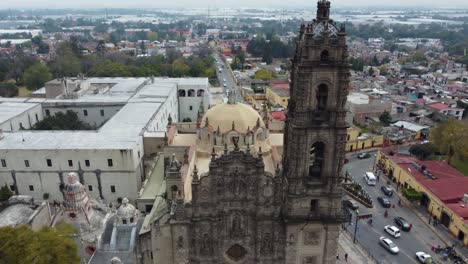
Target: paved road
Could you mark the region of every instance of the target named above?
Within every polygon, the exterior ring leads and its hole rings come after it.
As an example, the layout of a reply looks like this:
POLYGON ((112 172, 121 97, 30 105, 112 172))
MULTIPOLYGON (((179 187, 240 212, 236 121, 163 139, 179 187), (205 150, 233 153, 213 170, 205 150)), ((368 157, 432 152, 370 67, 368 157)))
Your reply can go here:
MULTIPOLYGON (((397 206, 398 198, 394 193, 394 197, 390 198, 392 204, 396 204, 396 208, 387 209, 389 213, 387 218, 384 217, 385 210, 375 198, 383 195, 380 189, 386 179, 382 176, 376 186, 368 186, 363 177, 364 173, 372 170, 374 159, 373 155, 368 159, 361 160, 357 159, 355 154, 349 155, 349 163, 345 165, 345 169, 360 183, 373 199, 374 207, 370 209, 360 206, 359 214, 373 213, 373 222, 370 226, 366 220, 360 220, 358 224, 357 241, 380 263, 418 263, 415 258, 415 252, 422 251, 434 255, 431 251, 431 246, 438 244, 443 245, 434 233, 409 209, 403 206, 397 206), (408 232, 401 231, 401 238, 392 238, 383 230, 385 225, 395 225, 393 219, 397 216, 401 216, 410 222, 413 226, 412 230, 408 232), (399 254, 395 255, 390 254, 386 249, 379 245, 379 237, 382 235, 391 239, 398 246, 400 250, 399 254)), ((346 226, 352 235, 354 231, 354 224, 355 220, 353 216, 352 225, 346 226)))
POLYGON ((220 85, 222 86, 226 96, 227 97, 228 92, 230 92, 234 90, 236 93, 236 102, 243 102, 243 99, 241 95, 240 89, 233 77, 229 69, 220 56, 216 51, 213 55, 215 59, 216 71, 220 85), (224 84, 226 84, 226 87, 224 87, 224 84), (218 70, 221 69, 221 72, 218 70))

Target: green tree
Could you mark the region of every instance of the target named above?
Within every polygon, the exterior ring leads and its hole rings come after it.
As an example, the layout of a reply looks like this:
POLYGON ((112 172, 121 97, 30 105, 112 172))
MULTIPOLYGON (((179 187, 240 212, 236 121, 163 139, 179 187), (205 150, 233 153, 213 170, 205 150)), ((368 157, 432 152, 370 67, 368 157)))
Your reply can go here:
POLYGON ((74 54, 70 44, 66 43, 61 43, 57 49, 57 56, 55 60, 51 64, 51 70, 56 78, 76 76, 81 72, 81 65, 80 61, 76 55, 74 54))
POLYGON ((417 156, 418 158, 423 160, 426 159, 435 153, 436 149, 434 145, 431 143, 427 143, 425 144, 413 145, 410 147, 409 152, 413 155, 417 156))
POLYGON ((375 71, 374 71, 373 67, 369 67, 368 73, 371 77, 373 75, 375 71))
POLYGON ((157 40, 158 38, 158 34, 155 32, 151 31, 147 33, 147 39, 151 42, 153 42, 157 40))
MULTIPOLYGON (((13 194, 13 193, 7 185, 5 182, 5 185, 0 188, 0 202, 7 201, 13 194)), ((1 252, 0 255, 1 257, 1 252)))
POLYGON ((80 120, 79 119, 76 112, 69 110, 68 109, 65 113, 61 112, 57 112, 54 116, 47 117, 33 125, 32 130, 92 130, 96 128, 80 120))
POLYGON ((261 69, 257 71, 254 76, 254 79, 269 80, 271 80, 274 76, 272 70, 268 69, 261 69))
POLYGON ((14 82, 0 82, 0 97, 14 97, 18 95, 18 88, 15 84, 14 82))
POLYGON ((4 242, 0 244, 0 263, 19 264, 25 263, 46 264, 63 263, 78 264, 80 260, 77 250, 77 247, 70 238, 71 235, 69 231, 74 227, 60 228, 53 228, 45 227, 35 232, 29 226, 23 225, 19 227, 14 227, 8 226, 0 228, 0 241, 4 242))
POLYGON ((465 135, 468 135, 468 122, 464 120, 449 119, 431 130, 430 137, 431 140, 440 152, 448 156, 448 163, 450 164, 455 154, 464 158, 468 157, 468 137, 465 135))
POLYGON ((52 79, 52 75, 49 70, 48 67, 40 63, 38 63, 34 65, 29 67, 25 72, 23 78, 24 82, 26 86, 29 90, 35 90, 44 86, 45 82, 46 82, 52 79))
POLYGON ((392 121, 392 119, 390 113, 388 111, 384 111, 379 117, 380 122, 385 126, 389 126, 392 121))
POLYGON ((425 61, 427 60, 425 54, 421 52, 415 52, 412 57, 412 61, 417 62, 425 61))
POLYGON ((91 75, 95 77, 131 77, 133 76, 131 72, 129 70, 127 66, 119 62, 113 62, 110 60, 106 60, 100 62, 95 65, 93 69, 91 69, 91 75))
POLYGON ((172 72, 174 77, 178 77, 187 76, 190 70, 190 67, 187 65, 185 63, 182 59, 176 59, 172 64, 172 72))

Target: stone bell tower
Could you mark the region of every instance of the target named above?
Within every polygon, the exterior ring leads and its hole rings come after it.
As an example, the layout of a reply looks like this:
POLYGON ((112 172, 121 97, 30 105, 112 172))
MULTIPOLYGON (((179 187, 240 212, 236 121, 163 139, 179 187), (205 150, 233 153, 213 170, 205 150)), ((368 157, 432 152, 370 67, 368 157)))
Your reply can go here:
POLYGON ((288 249, 286 255, 287 263, 335 263, 340 224, 344 221, 344 212, 341 205, 342 192, 340 175, 345 157, 346 130, 348 125, 345 121, 346 112, 345 107, 348 92, 349 70, 345 30, 344 26, 338 27, 334 21, 329 18, 330 10, 330 1, 320 0, 317 5, 317 17, 309 24, 301 25, 295 53, 292 63, 290 99, 285 127, 283 165, 283 176, 287 184, 283 213, 287 224, 288 249))

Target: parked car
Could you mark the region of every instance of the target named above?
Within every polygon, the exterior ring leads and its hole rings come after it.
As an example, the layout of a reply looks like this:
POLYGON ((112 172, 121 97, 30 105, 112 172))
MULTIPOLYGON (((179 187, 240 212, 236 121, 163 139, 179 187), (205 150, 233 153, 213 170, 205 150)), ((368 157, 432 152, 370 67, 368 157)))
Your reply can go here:
POLYGON ((378 202, 385 208, 390 208, 391 206, 391 204, 389 200, 385 197, 380 196, 378 197, 377 198, 378 202))
POLYGON ((343 205, 353 210, 357 210, 359 208, 359 204, 355 201, 351 199, 347 199, 342 201, 343 205))
POLYGON ((406 231, 410 231, 411 227, 411 226, 407 220, 401 217, 395 217, 394 220, 397 225, 403 230, 406 231))
POLYGON ((431 255, 428 254, 424 252, 416 252, 416 259, 420 262, 425 264, 429 264, 434 263, 432 258, 431 255))
POLYGON ((383 193, 387 196, 391 197, 393 194, 393 189, 391 187, 385 186, 381 186, 381 189, 383 193))
POLYGON ((379 243, 386 249, 393 254, 397 254, 399 251, 399 249, 394 242, 389 239, 383 236, 379 238, 379 243))
POLYGON ((400 230, 396 227, 391 225, 386 225, 384 228, 385 231, 395 238, 397 238, 401 236, 400 230))
POLYGON ((223 87, 227 87, 227 84, 225 83, 224 82, 223 87))
POLYGON ((370 157, 371 155, 368 153, 367 153, 363 152, 365 153, 361 153, 357 156, 358 158, 359 159, 366 159, 370 157))

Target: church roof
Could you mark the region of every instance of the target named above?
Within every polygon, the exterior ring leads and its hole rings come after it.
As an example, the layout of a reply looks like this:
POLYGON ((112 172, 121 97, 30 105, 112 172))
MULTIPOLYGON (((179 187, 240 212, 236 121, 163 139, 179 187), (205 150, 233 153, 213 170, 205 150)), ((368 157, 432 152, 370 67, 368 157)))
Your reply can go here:
POLYGON ((254 110, 251 106, 241 103, 223 103, 225 104, 220 104, 213 107, 207 111, 202 120, 201 127, 206 126, 206 122, 208 118, 208 125, 214 130, 219 128, 222 133, 232 130, 234 121, 234 126, 235 130, 241 133, 245 133, 248 129, 252 130, 256 126, 258 121, 259 121, 261 127, 265 127, 264 123, 258 112, 254 110))

